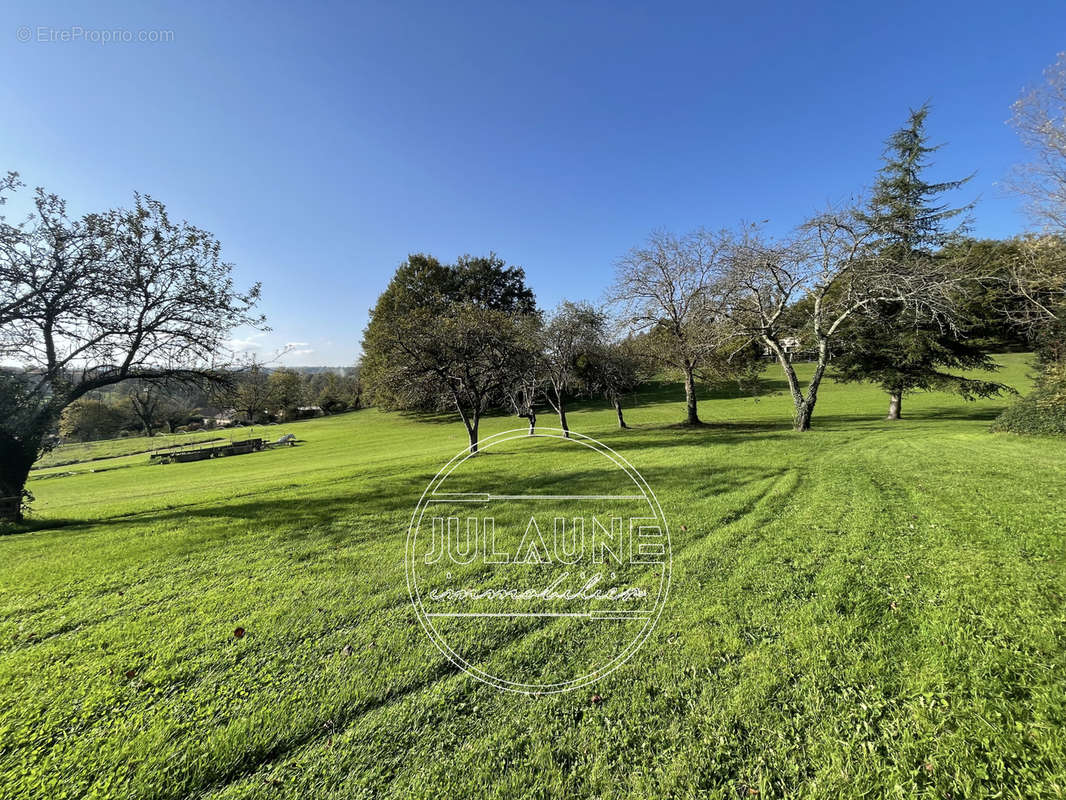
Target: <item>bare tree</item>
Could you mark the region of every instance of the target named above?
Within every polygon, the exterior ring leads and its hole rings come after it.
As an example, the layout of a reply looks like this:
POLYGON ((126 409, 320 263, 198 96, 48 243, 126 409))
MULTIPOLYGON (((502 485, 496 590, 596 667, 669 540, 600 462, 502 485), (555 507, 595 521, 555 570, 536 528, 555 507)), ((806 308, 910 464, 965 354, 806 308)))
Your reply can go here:
POLYGON ((131 386, 127 394, 130 409, 141 425, 145 436, 150 437, 154 436, 161 420, 161 411, 164 398, 162 394, 162 386, 148 382, 131 386))
POLYGON ((700 424, 697 407, 696 382, 703 369, 711 364, 728 337, 722 327, 720 296, 716 286, 725 267, 726 237, 701 230, 682 237, 664 232, 653 233, 645 245, 633 249, 618 262, 616 280, 607 297, 618 306, 620 316, 632 330, 647 332, 646 343, 653 358, 660 364, 679 371, 684 379, 686 402, 686 423, 692 425, 700 424))
POLYGON ((624 429, 628 427, 623 414, 622 399, 635 390, 642 380, 642 361, 638 347, 632 339, 626 338, 618 340, 606 340, 601 343, 590 366, 592 372, 587 379, 594 390, 610 402, 615 411, 619 428, 624 429))
POLYGON ((620 428, 626 428, 621 402, 623 397, 634 390, 642 378, 642 359, 632 338, 614 339, 609 328, 607 314, 585 303, 563 302, 545 324, 536 326, 525 358, 513 374, 513 379, 507 390, 509 401, 515 415, 528 421, 530 436, 535 434, 538 407, 545 402, 560 416, 560 427, 569 435, 566 413, 566 397, 575 394, 603 396, 615 408, 620 428))
POLYGON ((543 342, 544 331, 538 320, 531 321, 526 327, 528 338, 523 349, 524 357, 513 360, 510 379, 505 386, 505 393, 515 416, 527 420, 530 437, 535 434, 537 419, 537 408, 544 396, 546 376, 543 342))
MULTIPOLYGON (((262 326, 262 317, 250 313, 259 297, 258 284, 243 292, 234 289, 230 265, 221 259, 221 244, 205 230, 170 220, 162 202, 136 194, 133 208, 71 219, 61 198, 37 189, 31 217, 16 226, 0 219, 0 360, 24 364, 24 372, 4 385, 16 413, 0 423, 0 497, 23 497, 28 470, 47 444, 49 435, 64 408, 91 391, 131 379, 144 381, 220 379, 220 356, 231 328, 242 324, 262 326)), ((8 176, 5 187, 18 188, 17 176, 8 176)), ((22 510, 16 506, 8 516, 19 518, 22 510)))
POLYGON ((566 413, 566 396, 582 388, 582 368, 601 346, 605 333, 606 315, 587 304, 564 301, 553 313, 544 329, 542 359, 545 378, 546 399, 558 416, 565 437, 569 437, 569 428, 566 413))
POLYGON ((1028 198, 1030 211, 1049 230, 1060 233, 1066 232, 1066 52, 1059 54, 1057 61, 1044 71, 1044 83, 1027 89, 1013 105, 1011 122, 1018 132, 1024 145, 1032 152, 1032 161, 1017 168, 1013 181, 1015 188, 1028 198))
POLYGON ((1011 287, 1022 305, 1012 309, 1011 321, 1032 336, 1039 334, 1044 340, 1039 348, 1054 361, 1066 360, 1066 346, 1062 342, 1061 327, 1066 317, 1066 268, 1063 257, 1063 239, 1066 235, 1066 51, 1058 55, 1058 60, 1044 71, 1044 83, 1027 89, 1012 107, 1012 123, 1032 155, 1030 162, 1016 168, 1014 187, 1029 199, 1029 211, 1051 236, 1027 237, 1021 240, 1020 257, 1013 260, 1009 267, 1011 287))
POLYGON ((270 381, 270 375, 265 366, 254 358, 251 362, 231 374, 229 382, 216 393, 216 399, 220 404, 231 407, 245 416, 248 423, 254 424, 261 421, 270 406, 273 395, 273 388, 270 381))
POLYGON ((953 277, 936 259, 896 261, 881 257, 871 245, 874 234, 857 211, 848 209, 815 215, 790 241, 770 242, 751 227, 735 238, 730 250, 730 267, 720 286, 723 312, 734 327, 734 335, 742 342, 758 341, 777 359, 785 375, 794 405, 794 426, 797 431, 809 431, 821 383, 830 359, 830 345, 848 318, 877 302, 895 301, 914 309, 922 317, 950 327, 954 317, 953 277), (785 340, 795 337, 809 341, 816 354, 815 368, 805 388, 796 374, 785 340))

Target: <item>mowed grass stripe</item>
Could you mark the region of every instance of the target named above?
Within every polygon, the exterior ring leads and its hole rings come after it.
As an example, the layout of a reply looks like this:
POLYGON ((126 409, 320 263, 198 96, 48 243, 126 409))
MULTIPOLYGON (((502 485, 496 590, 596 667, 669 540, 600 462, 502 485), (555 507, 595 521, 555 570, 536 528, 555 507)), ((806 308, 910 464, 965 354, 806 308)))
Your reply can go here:
MULTIPOLYGON (((762 796, 1061 796, 1066 772, 1066 646, 1063 482, 1066 448, 1061 441, 987 434, 987 423, 1006 400, 965 403, 933 394, 906 399, 902 424, 882 423, 885 398, 873 387, 828 385, 809 436, 788 432, 788 398, 717 397, 700 405, 709 426, 695 430, 673 427, 684 411, 677 387, 646 392, 627 411, 634 430, 616 431, 612 411, 587 404, 573 413, 571 425, 617 449, 647 477, 671 523, 675 563, 670 601, 648 643, 628 664, 585 692, 529 699, 495 691, 456 671, 423 635, 407 602, 402 555, 410 511, 437 469, 464 445, 463 427, 365 411, 290 426, 305 443, 296 448, 205 463, 130 468, 34 481, 41 523, 59 525, 0 539, 0 797, 554 797, 559 796, 736 797, 756 788, 762 796)), ((1025 359, 1008 355, 1001 379, 1025 389, 1025 359)), ((512 418, 486 420, 484 435, 518 427, 512 418)), ((539 647, 537 636, 518 636, 507 647, 539 647)))

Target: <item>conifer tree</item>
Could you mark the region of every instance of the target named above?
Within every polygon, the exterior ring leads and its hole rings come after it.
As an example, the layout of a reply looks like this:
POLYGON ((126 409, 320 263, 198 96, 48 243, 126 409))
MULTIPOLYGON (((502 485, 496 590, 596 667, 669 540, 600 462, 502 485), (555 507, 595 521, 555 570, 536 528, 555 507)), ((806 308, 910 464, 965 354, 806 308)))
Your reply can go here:
MULTIPOLYGON (((959 317, 951 328, 922 314, 919 307, 898 302, 878 302, 853 319, 840 351, 834 354, 833 368, 838 380, 877 382, 890 396, 888 420, 900 420, 903 395, 914 390, 950 391, 968 398, 994 395, 1007 388, 996 382, 964 378, 946 370, 995 369, 995 364, 977 342, 966 338, 967 319, 959 317)), ((966 184, 971 178, 931 183, 924 177, 931 155, 941 147, 929 145, 924 125, 930 109, 925 105, 910 112, 907 124, 888 139, 881 168, 863 219, 876 235, 876 256, 904 273, 935 269, 947 272, 961 268, 962 260, 952 260, 947 249, 965 234, 972 204, 953 208, 941 196, 966 184)), ((968 289, 965 274, 954 275, 960 303, 968 289)))

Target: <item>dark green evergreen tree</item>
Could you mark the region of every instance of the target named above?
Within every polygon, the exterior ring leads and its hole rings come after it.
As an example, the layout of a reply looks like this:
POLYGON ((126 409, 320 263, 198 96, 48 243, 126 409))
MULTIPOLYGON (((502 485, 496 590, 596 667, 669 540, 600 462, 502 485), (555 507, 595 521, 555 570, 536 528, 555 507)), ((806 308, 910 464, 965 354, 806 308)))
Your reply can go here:
MULTIPOLYGON (((970 399, 999 393, 1007 387, 991 381, 968 379, 947 370, 994 369, 995 365, 978 340, 968 338, 967 330, 973 322, 961 310, 949 324, 929 317, 914 306, 896 302, 878 302, 850 321, 850 328, 834 358, 833 368, 838 380, 878 383, 890 396, 888 420, 900 420, 903 395, 914 390, 952 391, 970 399)), ((953 207, 942 201, 941 196, 962 186, 973 176, 954 181, 930 182, 923 177, 930 157, 940 146, 929 146, 925 129, 928 105, 910 112, 908 123, 887 140, 884 158, 864 219, 875 234, 877 257, 904 273, 935 269, 946 271, 963 268, 952 249, 966 232, 971 205, 953 207)), ((961 271, 955 284, 959 310, 966 308, 967 281, 961 271)))

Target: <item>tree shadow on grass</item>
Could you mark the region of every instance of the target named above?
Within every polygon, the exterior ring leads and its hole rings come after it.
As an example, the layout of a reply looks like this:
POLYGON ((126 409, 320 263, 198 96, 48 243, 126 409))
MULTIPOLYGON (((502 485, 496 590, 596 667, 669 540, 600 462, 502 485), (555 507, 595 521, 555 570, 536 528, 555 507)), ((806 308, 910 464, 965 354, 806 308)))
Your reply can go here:
MULTIPOLYGON (((683 383, 676 381, 652 381, 642 385, 640 390, 624 397, 622 401, 622 411, 667 403, 683 403, 685 396, 683 383)), ((788 389, 787 382, 782 379, 762 379, 757 395, 742 389, 735 384, 715 386, 701 385, 697 387, 697 401, 730 399, 756 399, 776 395, 788 389)), ((400 411, 400 416, 409 420, 439 424, 461 424, 461 419, 457 412, 443 410, 439 411, 400 411)), ((567 399, 567 411, 612 411, 613 407, 603 399, 575 396, 567 399)), ((483 415, 482 419, 516 418, 511 414, 499 408, 483 415)), ((553 417, 555 413, 546 402, 538 406, 538 416, 553 417)))
MULTIPOLYGON (((759 400, 781 396, 789 390, 785 379, 769 379, 763 378, 756 394, 734 385, 709 386, 697 386, 697 402, 740 399, 759 400)), ((625 397, 622 402, 623 411, 665 404, 680 404, 684 402, 684 384, 676 381, 653 381, 642 385, 639 391, 625 397)), ((956 418, 962 420, 994 419, 1005 407, 969 406, 941 406, 933 410, 921 410, 909 414, 904 406, 904 419, 919 420, 925 418, 956 418)), ((748 428, 755 430, 774 429, 791 430, 791 420, 784 415, 777 421, 742 423, 711 421, 693 427, 682 421, 650 426, 659 429, 685 430, 689 428, 720 429, 727 426, 735 429, 748 428)), ((453 411, 398 412, 405 419, 442 425, 461 424, 461 417, 453 411)), ((824 422, 875 422, 884 421, 879 411, 873 411, 869 414, 821 414, 816 409, 814 419, 816 429, 820 420, 824 422)), ((567 412, 592 411, 613 411, 612 406, 601 399, 574 397, 567 401, 567 412)), ((499 419, 514 419, 519 427, 526 425, 525 420, 498 409, 483 415, 482 420, 499 419)), ((546 403, 538 408, 538 418, 555 418, 555 412, 546 403)), ((648 427, 630 424, 631 428, 648 427)))
POLYGON ((276 497, 278 490, 292 488, 268 484, 230 500, 215 498, 190 500, 184 503, 172 503, 160 508, 133 511, 94 518, 71 517, 39 519, 30 518, 23 522, 0 530, 0 534, 19 534, 64 529, 71 533, 99 525, 149 524, 216 517, 236 519, 282 521, 295 520, 301 525, 310 527, 329 523, 344 516, 361 513, 364 508, 370 513, 387 514, 404 507, 410 512, 435 473, 435 468, 431 470, 416 470, 402 477, 390 474, 386 480, 367 486, 364 482, 357 491, 346 492, 342 489, 323 493, 319 487, 310 488, 306 497, 276 497))
POLYGON ((0 538, 50 530, 85 524, 92 521, 70 518, 58 518, 36 519, 31 515, 21 522, 15 523, 0 523, 0 538))
POLYGON ((632 425, 624 430, 620 430, 605 438, 613 449, 637 452, 647 449, 691 447, 697 445, 730 445, 748 443, 753 441, 777 439, 791 431, 791 427, 787 422, 750 423, 711 422, 694 426, 681 423, 661 425, 632 425))
MULTIPOLYGON (((405 536, 410 518, 433 474, 413 474, 349 492, 340 487, 326 493, 314 492, 303 498, 277 497, 268 486, 262 492, 228 501, 215 499, 94 519, 65 518, 26 521, 16 533, 63 529, 71 535, 102 525, 113 527, 187 523, 202 531, 205 520, 220 519, 270 525, 286 535, 321 535, 332 543, 370 540, 374 536, 405 536), (360 534, 353 540, 353 532, 360 534)), ((551 494, 564 481, 577 485, 602 479, 605 473, 594 469, 554 470, 540 474, 520 474, 523 492, 551 494)), ((783 470, 731 465, 725 476, 719 476, 710 490, 713 495, 723 495, 778 475, 783 470)), ((643 467, 638 471, 651 487, 668 487, 684 478, 685 464, 663 467, 643 467)), ((657 447, 666 444, 652 440, 657 447)), ((608 473, 613 468, 604 463, 608 473)))
POLYGON ((1004 411, 1007 406, 986 406, 968 405, 962 408, 956 407, 938 407, 930 409, 923 409, 915 414, 908 414, 905 407, 902 421, 913 420, 919 421, 927 419, 932 420, 942 420, 949 419, 967 421, 991 421, 995 419, 1004 411))

